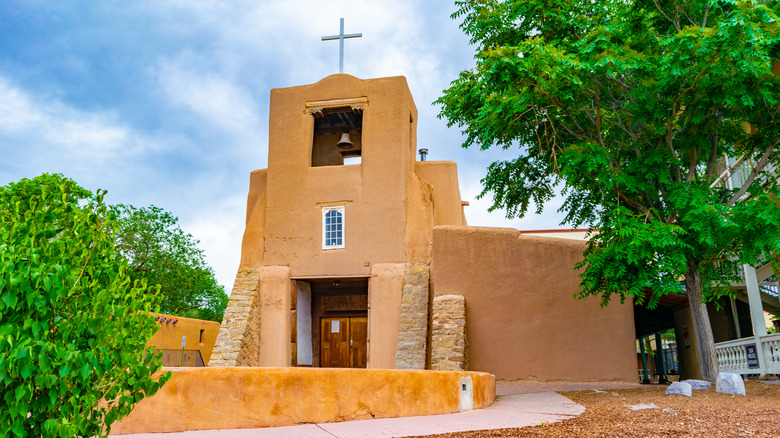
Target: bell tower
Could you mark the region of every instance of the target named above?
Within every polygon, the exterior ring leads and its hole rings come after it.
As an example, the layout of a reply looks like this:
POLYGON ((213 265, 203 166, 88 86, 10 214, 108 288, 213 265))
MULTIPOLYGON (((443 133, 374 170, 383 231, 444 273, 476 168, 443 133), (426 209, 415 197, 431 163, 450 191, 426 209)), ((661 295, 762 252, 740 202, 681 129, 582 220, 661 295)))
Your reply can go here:
POLYGON ((310 366, 337 366, 385 368, 424 368, 427 333, 428 279, 433 226, 443 224, 464 225, 454 162, 416 162, 416 134, 417 110, 404 77, 394 77, 362 80, 346 74, 331 75, 314 84, 271 90, 268 168, 251 172, 246 227, 241 250, 241 263, 211 365, 310 366), (407 349, 414 360, 408 360, 407 349))
POLYGON ((262 255, 263 265, 290 265, 293 277, 370 275, 370 265, 380 262, 406 262, 413 250, 406 248, 406 199, 415 160, 417 111, 403 77, 363 80, 346 75, 332 75, 313 85, 271 90, 271 101, 264 237, 262 255), (325 230, 322 220, 326 209, 340 207, 341 222, 336 230, 325 230), (327 231, 341 232, 341 245, 329 245, 327 231))

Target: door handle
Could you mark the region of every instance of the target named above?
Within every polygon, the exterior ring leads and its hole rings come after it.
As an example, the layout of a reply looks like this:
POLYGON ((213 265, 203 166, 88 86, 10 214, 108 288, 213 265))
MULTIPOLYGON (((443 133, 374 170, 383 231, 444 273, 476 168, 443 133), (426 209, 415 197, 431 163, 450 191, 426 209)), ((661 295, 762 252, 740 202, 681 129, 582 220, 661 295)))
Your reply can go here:
POLYGON ((353 340, 354 339, 350 338, 350 343, 349 341, 350 345, 350 348, 352 348, 353 344, 353 340))

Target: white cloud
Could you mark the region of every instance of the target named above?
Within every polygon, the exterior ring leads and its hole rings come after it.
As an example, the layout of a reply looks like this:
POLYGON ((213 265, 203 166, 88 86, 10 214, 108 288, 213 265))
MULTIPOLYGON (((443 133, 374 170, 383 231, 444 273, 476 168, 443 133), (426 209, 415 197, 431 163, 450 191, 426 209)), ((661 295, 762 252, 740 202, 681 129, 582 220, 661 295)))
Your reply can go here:
POLYGON ((123 160, 143 154, 156 146, 120 122, 112 111, 88 111, 77 109, 56 99, 45 96, 37 96, 12 85, 6 78, 0 77, 0 136, 7 149, 5 158, 13 157, 15 161, 9 167, 21 169, 31 167, 50 172, 56 172, 58 167, 70 165, 83 170, 97 170, 115 160, 123 160))
POLYGON ((217 281, 224 286, 227 292, 231 290, 240 259, 241 240, 243 235, 246 204, 246 197, 242 194, 236 194, 204 209, 203 214, 189 216, 182 224, 182 229, 191 234, 200 241, 199 247, 205 251, 207 264, 215 270, 217 281))
POLYGON ((14 88, 4 79, 0 78, 0 130, 11 133, 25 132, 41 124, 44 115, 34 107, 28 96, 27 96, 19 90, 14 88))
POLYGON ((226 133, 239 137, 255 137, 255 133, 259 130, 260 118, 250 92, 237 85, 234 78, 227 78, 215 72, 203 72, 192 66, 197 63, 196 57, 190 53, 184 53, 174 60, 166 59, 160 60, 154 74, 169 103, 186 108, 198 116, 201 123, 206 123, 217 127, 226 133))

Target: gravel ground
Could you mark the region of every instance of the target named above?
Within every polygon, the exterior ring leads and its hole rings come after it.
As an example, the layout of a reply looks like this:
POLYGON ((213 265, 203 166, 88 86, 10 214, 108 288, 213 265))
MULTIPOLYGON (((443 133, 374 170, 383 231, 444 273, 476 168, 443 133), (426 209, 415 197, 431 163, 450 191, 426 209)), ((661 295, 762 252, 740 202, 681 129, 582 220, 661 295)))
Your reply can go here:
POLYGON ((679 437, 780 437, 780 385, 751 381, 746 383, 746 396, 733 396, 715 392, 715 388, 708 390, 695 390, 691 398, 679 395, 665 395, 666 385, 654 385, 631 389, 611 389, 602 394, 589 390, 560 393, 585 407, 586 411, 578 417, 559 422, 524 428, 492 430, 433 435, 426 438, 538 437, 679 437), (659 408, 632 411, 626 405, 655 404, 659 408))

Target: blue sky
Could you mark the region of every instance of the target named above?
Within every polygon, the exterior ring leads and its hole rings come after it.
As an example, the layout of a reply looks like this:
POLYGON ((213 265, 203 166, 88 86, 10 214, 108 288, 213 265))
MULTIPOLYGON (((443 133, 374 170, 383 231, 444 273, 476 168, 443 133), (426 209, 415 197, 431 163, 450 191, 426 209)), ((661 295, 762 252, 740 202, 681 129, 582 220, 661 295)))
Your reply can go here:
POLYGON ((345 33, 363 33, 363 37, 345 41, 345 72, 361 78, 405 75, 418 108, 418 145, 429 149, 429 160, 452 160, 458 163, 462 199, 471 202, 466 214, 470 225, 540 229, 559 228, 558 199, 547 206, 543 215, 531 215, 521 220, 506 220, 502 212, 487 213, 489 200, 474 200, 488 163, 511 156, 511 152, 463 150, 461 133, 436 117, 439 109, 431 104, 460 72, 473 66, 474 49, 450 15, 455 10, 452 2, 386 1, 206 1, 184 0, 129 1, 70 1, 3 0, 0 9, 0 185, 46 172, 61 172, 89 189, 108 189, 108 202, 139 206, 156 205, 178 215, 183 229, 198 238, 218 279, 229 292, 238 264, 249 172, 267 165, 268 107, 270 89, 312 83, 338 71, 338 41, 321 42, 320 36, 338 34, 340 16, 345 18, 345 33))

